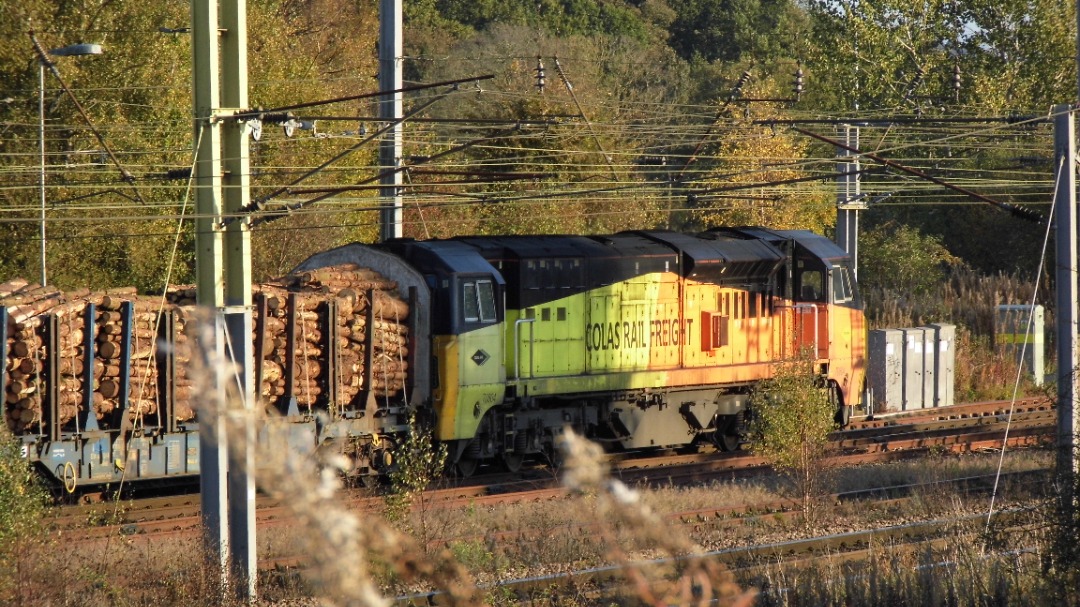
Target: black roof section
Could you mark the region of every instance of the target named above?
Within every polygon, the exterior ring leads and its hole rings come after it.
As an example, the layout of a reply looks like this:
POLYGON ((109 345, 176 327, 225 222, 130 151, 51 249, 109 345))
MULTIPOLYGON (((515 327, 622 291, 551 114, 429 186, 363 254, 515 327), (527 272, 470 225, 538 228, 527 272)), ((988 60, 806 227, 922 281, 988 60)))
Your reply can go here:
POLYGON ((751 240, 719 234, 705 234, 700 236, 666 231, 639 232, 646 237, 665 244, 681 252, 683 276, 704 282, 742 284, 771 276, 783 263, 785 256, 782 250, 770 243, 760 240, 751 240))
POLYGON ((492 264, 497 266, 502 262, 513 264, 523 260, 580 259, 588 265, 592 285, 609 284, 648 273, 662 271, 678 271, 679 256, 672 249, 636 233, 622 233, 608 236, 570 236, 548 235, 526 236, 460 237, 454 240, 473 247, 492 264))
POLYGON ((625 232, 609 235, 530 235, 462 236, 447 239, 422 241, 403 239, 389 241, 381 246, 398 254, 422 272, 446 274, 491 274, 508 286, 507 305, 525 307, 564 297, 573 293, 623 281, 655 272, 672 272, 696 281, 729 285, 764 285, 783 267, 788 255, 813 256, 832 261, 847 257, 846 253, 828 239, 806 230, 774 230, 758 227, 719 227, 695 234, 658 230, 625 232))
POLYGON ((784 241, 793 241, 812 255, 825 260, 838 260, 849 257, 848 253, 832 241, 825 237, 808 230, 775 230, 759 227, 715 227, 703 233, 705 235, 717 235, 722 234, 764 240, 778 245, 784 241))
POLYGON ((501 279, 498 273, 485 258, 478 254, 475 248, 454 240, 435 240, 421 241, 409 239, 387 241, 383 246, 407 260, 422 272, 431 272, 438 271, 455 274, 470 274, 475 273, 492 274, 501 279))

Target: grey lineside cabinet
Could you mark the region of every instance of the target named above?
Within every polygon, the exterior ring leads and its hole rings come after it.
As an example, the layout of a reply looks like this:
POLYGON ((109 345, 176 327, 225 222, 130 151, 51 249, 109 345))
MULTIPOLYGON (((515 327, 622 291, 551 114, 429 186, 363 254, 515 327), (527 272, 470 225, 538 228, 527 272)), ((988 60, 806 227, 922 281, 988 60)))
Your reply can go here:
POLYGON ((867 414, 872 415, 954 405, 955 381, 955 325, 935 324, 922 327, 870 330, 868 337, 869 362, 868 379, 870 394, 867 414))

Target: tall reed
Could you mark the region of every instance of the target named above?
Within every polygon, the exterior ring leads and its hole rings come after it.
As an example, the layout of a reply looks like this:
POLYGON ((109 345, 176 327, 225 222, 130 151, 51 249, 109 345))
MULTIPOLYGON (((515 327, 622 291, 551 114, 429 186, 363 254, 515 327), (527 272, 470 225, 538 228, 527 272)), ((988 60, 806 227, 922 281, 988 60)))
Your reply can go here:
MULTIPOLYGON (((939 288, 922 293, 900 292, 891 288, 871 287, 863 293, 866 303, 868 323, 871 329, 914 327, 935 323, 953 324, 957 327, 956 350, 956 396, 958 400, 1005 399, 1011 397, 1018 373, 1015 354, 995 344, 994 325, 998 305, 1028 305, 1034 302, 1044 306, 1046 354, 1049 368, 1053 365, 1053 324, 1052 291, 1045 280, 1040 282, 1037 294, 1035 281, 1015 274, 982 275, 963 265, 950 267, 939 288)), ((1020 396, 1038 392, 1032 377, 1021 372, 1020 396)))

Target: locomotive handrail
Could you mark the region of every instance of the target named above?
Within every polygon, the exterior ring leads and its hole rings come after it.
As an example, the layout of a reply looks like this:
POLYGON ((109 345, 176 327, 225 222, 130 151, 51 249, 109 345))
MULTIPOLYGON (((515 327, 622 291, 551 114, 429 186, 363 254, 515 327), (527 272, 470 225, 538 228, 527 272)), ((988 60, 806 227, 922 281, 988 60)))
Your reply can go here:
MULTIPOLYGON (((519 319, 515 321, 514 328, 514 379, 521 379, 519 354, 520 355, 519 341, 520 337, 520 325, 523 323, 534 323, 537 318, 533 318, 519 319)), ((533 334, 530 329, 530 354, 533 344, 533 334)), ((532 377, 531 371, 529 376, 532 377)))

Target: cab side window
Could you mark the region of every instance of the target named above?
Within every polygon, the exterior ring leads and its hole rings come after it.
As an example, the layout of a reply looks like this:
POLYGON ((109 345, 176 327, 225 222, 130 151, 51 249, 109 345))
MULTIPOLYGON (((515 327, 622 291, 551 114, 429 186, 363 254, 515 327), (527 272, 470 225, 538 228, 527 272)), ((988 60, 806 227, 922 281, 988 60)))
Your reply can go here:
POLYGON ((833 303, 844 303, 852 301, 854 297, 851 278, 849 269, 845 267, 834 267, 832 271, 833 295, 833 303))
POLYGON ((483 322, 494 322, 496 317, 495 290, 492 281, 488 280, 481 280, 477 282, 477 292, 479 303, 480 320, 483 322))
POLYGON ((496 319, 495 290, 491 280, 463 281, 462 293, 463 297, 462 307, 465 322, 494 322, 496 319))
POLYGON ((823 301, 824 291, 824 277, 823 272, 816 270, 806 270, 800 273, 800 300, 805 301, 823 301))

